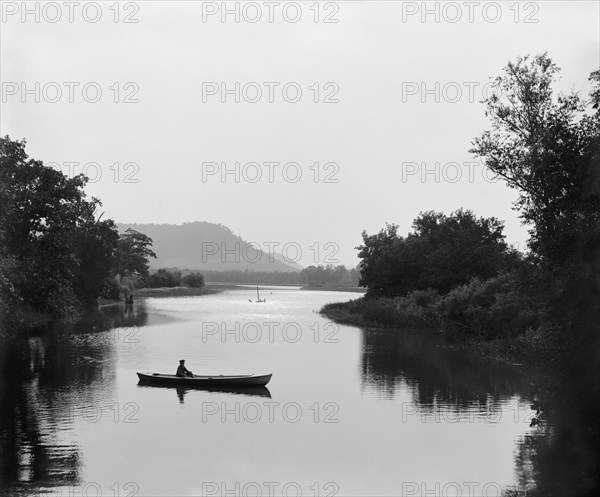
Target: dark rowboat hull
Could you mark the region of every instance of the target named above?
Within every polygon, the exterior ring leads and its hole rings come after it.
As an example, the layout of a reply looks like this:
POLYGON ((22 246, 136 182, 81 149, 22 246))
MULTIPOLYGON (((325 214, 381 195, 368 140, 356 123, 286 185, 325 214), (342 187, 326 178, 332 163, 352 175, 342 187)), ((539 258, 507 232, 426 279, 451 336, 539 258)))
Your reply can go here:
POLYGON ((197 387, 201 388, 206 387, 223 387, 227 386, 236 387, 242 387, 246 386, 251 387, 267 385, 273 374, 264 375, 208 376, 195 375, 192 377, 178 377, 173 375, 154 373, 143 373, 137 372, 140 382, 149 384, 172 385, 176 386, 197 387))

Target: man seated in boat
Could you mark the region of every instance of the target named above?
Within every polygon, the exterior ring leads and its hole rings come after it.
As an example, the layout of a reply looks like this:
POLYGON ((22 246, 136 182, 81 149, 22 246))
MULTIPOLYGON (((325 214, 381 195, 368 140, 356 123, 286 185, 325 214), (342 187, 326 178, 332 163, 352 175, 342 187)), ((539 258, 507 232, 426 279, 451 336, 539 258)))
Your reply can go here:
POLYGON ((185 366, 185 360, 180 360, 180 363, 177 369, 176 376, 179 377, 193 377, 193 376, 192 372, 188 370, 185 366))

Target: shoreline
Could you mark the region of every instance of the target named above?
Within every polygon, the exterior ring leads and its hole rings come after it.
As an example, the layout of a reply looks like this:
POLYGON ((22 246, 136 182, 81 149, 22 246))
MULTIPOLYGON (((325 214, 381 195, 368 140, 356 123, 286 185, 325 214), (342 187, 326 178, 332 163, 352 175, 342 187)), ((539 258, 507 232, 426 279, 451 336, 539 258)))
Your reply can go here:
POLYGON ((133 295, 134 301, 136 298, 161 297, 197 296, 217 294, 220 293, 224 290, 229 289, 224 287, 218 288, 209 284, 199 288, 194 288, 181 286, 173 287, 144 288, 133 291, 133 295))
MULTIPOLYGON (((216 282, 211 282, 200 288, 194 288, 181 286, 175 287, 169 287, 147 288, 136 289, 133 293, 134 301, 146 298, 174 297, 200 296, 217 294, 227 290, 247 288, 251 286, 268 287, 274 286, 289 287, 298 287, 298 285, 269 285, 265 284, 259 285, 253 285, 242 283, 216 282)), ((359 287, 347 287, 333 286, 311 287, 305 286, 299 288, 302 290, 331 291, 359 293, 365 294, 366 289, 359 287)), ((101 300, 98 306, 100 308, 114 305, 125 304, 123 299, 117 300, 101 300)))
POLYGON ((365 294, 367 290, 362 287, 349 287, 329 285, 324 285, 322 286, 314 287, 308 286, 304 286, 300 289, 304 290, 325 291, 334 291, 345 292, 360 293, 365 294))
MULTIPOLYGON (((210 283, 200 288, 183 287, 185 286, 171 287, 145 288, 137 289, 133 292, 133 298, 135 302, 145 298, 160 297, 174 297, 211 295, 220 293, 225 290, 237 288, 237 285, 231 284, 214 284, 210 283)), ((114 305, 125 304, 123 299, 112 301, 108 300, 100 302, 98 306, 100 308, 114 305)))
POLYGON ((353 313, 342 307, 344 303, 337 303, 334 308, 327 304, 318 311, 319 314, 339 324, 379 330, 389 333, 401 333, 406 329, 420 330, 424 333, 438 333, 443 339, 439 345, 452 350, 462 350, 477 354, 491 360, 514 367, 523 367, 537 369, 541 366, 521 360, 502 349, 510 348, 511 340, 498 340, 486 341, 479 339, 467 339, 451 341, 439 326, 429 325, 412 325, 408 323, 401 325, 397 323, 388 325, 369 318, 360 313, 353 313))

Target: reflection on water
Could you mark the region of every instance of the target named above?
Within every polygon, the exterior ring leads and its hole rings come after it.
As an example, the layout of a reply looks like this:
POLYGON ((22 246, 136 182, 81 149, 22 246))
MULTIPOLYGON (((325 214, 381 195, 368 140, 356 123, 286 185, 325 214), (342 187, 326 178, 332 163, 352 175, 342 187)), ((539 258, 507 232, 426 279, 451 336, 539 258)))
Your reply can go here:
POLYGON ((585 402, 577 392, 577 385, 556 385, 558 400, 547 414, 547 422, 537 427, 534 431, 520 438, 516 460, 516 465, 521 482, 535 481, 535 491, 532 496, 583 496, 595 497, 600 494, 600 469, 598 465, 598 454, 597 433, 593 427, 597 425, 598 420, 592 418, 592 423, 581 414, 580 406, 585 402))
POLYGON ((151 389, 158 388, 168 389, 176 392, 180 403, 183 404, 187 392, 200 390, 208 392, 225 393, 236 395, 252 397, 256 397, 271 398, 271 394, 267 387, 263 386, 237 387, 229 387, 225 386, 221 387, 204 387, 200 388, 154 384, 148 384, 139 380, 138 387, 151 389))
MULTIPOLYGON (((535 410, 527 403, 516 401, 521 396, 529 397, 534 374, 521 369, 491 362, 483 357, 440 346, 441 339, 438 334, 409 330, 394 334, 366 328, 362 336, 363 340, 361 364, 364 387, 375 391, 384 398, 392 398, 401 391, 409 390, 414 400, 413 410, 407 413, 419 415, 424 422, 488 420, 493 422, 508 412, 515 420, 534 421, 535 410)), ((575 408, 580 402, 567 386, 561 386, 560 401, 548 415, 547 422, 518 437, 515 465, 517 478, 515 495, 541 496, 570 496, 597 495, 599 475, 594 463, 597 459, 597 450, 575 408)))
POLYGON ((530 428, 533 372, 491 363, 481 357, 440 346, 440 337, 432 333, 365 330, 344 326, 337 331, 335 344, 314 341, 315 321, 322 331, 327 320, 313 312, 329 301, 351 299, 356 295, 274 288, 267 306, 249 306, 243 290, 210 296, 176 299, 150 299, 143 304, 110 306, 84 316, 79 322, 30 333, 0 348, 0 490, 27 493, 100 481, 103 496, 115 494, 111 486, 117 481, 122 495, 128 481, 139 487, 139 495, 201 495, 198 481, 227 482, 229 489, 237 482, 260 481, 299 482, 305 495, 312 495, 311 484, 335 482, 341 495, 398 495, 408 488, 428 492, 438 484, 456 482, 463 495, 468 495, 464 482, 492 483, 503 492, 539 490, 536 495, 577 495, 594 459, 581 424, 566 402, 549 415, 549 424, 530 428), (183 354, 204 368, 261 367, 273 369, 272 394, 266 387, 237 389, 201 389, 137 384, 135 372, 139 367, 169 371, 183 354), (252 323, 279 322, 279 329, 292 319, 307 338, 296 342, 281 340, 245 343, 214 336, 204 341, 200 322, 252 323), (233 420, 224 411, 203 421, 205 405, 241 412, 267 412, 266 404, 281 405, 300 404, 306 415, 299 423, 233 420), (322 406, 335 405, 335 424, 314 423, 315 405, 320 405, 322 418, 329 414, 322 406), (182 456, 179 462, 172 460, 174 451, 182 456))
POLYGON ((36 488, 79 484, 82 456, 72 429, 76 409, 109 401, 114 373, 111 367, 114 352, 110 336, 98 334, 112 328, 143 326, 147 319, 143 306, 123 306, 109 306, 85 315, 81 320, 73 324, 58 323, 48 328, 35 330, 16 342, 0 346, 0 430, 0 488, 26 491, 36 488))
POLYGON ((418 330, 408 330, 397 333, 369 329, 363 330, 362 359, 362 376, 366 387, 377 390, 382 396, 393 397, 403 384, 413 392, 415 403, 421 408, 427 410, 439 405, 443 405, 456 411, 472 409, 474 404, 492 405, 499 400, 510 398, 518 394, 526 393, 529 385, 524 376, 517 369, 494 363, 479 356, 466 354, 462 351, 442 347, 439 334, 418 330))

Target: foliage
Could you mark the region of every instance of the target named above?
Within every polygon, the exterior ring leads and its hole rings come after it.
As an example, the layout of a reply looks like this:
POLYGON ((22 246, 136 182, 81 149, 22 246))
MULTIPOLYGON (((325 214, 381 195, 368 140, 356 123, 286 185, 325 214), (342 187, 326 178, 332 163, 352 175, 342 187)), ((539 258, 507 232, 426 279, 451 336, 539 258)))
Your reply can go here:
POLYGON ((361 277, 360 284, 368 288, 367 296, 401 296, 416 290, 433 289, 441 293, 445 293, 475 277, 485 279, 497 275, 500 269, 510 267, 518 263, 520 255, 505 244, 503 232, 503 223, 495 218, 477 218, 471 211, 460 209, 448 215, 431 211, 420 214, 413 222, 413 230, 406 238, 397 234, 397 226, 389 224, 375 236, 363 232, 363 244, 359 248, 361 277))
POLYGON ((81 175, 70 178, 36 160, 29 159, 25 151, 25 141, 12 141, 8 136, 0 139, 0 223, 1 242, 0 249, 3 294, 0 300, 15 299, 27 308, 57 316, 71 313, 79 307, 93 302, 101 293, 104 281, 109 273, 114 255, 117 233, 114 223, 110 220, 102 221, 96 217, 96 209, 102 205, 95 197, 88 201, 83 189, 88 179, 81 175))
POLYGON ((374 308, 381 308, 381 321, 398 323, 401 317, 415 317, 417 309, 433 312, 448 335, 475 343, 485 343, 514 357, 526 357, 529 362, 544 362, 562 373, 577 376, 583 385, 598 385, 600 357, 597 353, 600 336, 600 71, 594 71, 590 77, 593 87, 589 100, 583 100, 578 94, 555 95, 553 88, 559 69, 545 54, 535 57, 522 57, 507 66, 495 85, 501 91, 484 102, 493 126, 474 141, 472 152, 483 159, 488 167, 520 193, 515 207, 529 228, 531 253, 526 259, 503 243, 502 224, 495 219, 477 219, 468 211, 458 211, 448 217, 431 212, 420 214, 407 237, 399 236, 394 224, 371 236, 363 233, 364 242, 360 249, 361 284, 368 287, 367 298, 333 309, 339 313, 356 311, 355 320, 367 315, 375 317, 374 308), (427 303, 415 299, 414 290, 436 290, 442 296, 427 303), (378 297, 397 297, 397 317, 390 315, 391 303, 378 297))
POLYGON ((120 299, 121 295, 121 285, 112 278, 107 278, 109 279, 104 280, 104 286, 102 290, 101 297, 105 299, 115 301, 120 299))
POLYGON ((60 172, 28 157, 25 151, 25 141, 12 141, 8 136, 0 139, 0 302, 1 322, 9 313, 13 317, 30 313, 40 313, 55 317, 72 314, 82 307, 96 304, 99 297, 119 298, 119 286, 112 278, 117 274, 121 277, 145 277, 148 273, 148 257, 156 257, 150 248, 152 241, 146 235, 130 230, 120 236, 113 220, 101 220, 96 211, 103 204, 96 198, 87 199, 84 190, 88 178, 82 175, 69 178, 60 172))
MULTIPOLYGON (((248 284, 279 285, 305 285, 313 287, 331 286, 348 287, 357 287, 360 273, 354 268, 348 269, 342 265, 320 265, 318 266, 310 266, 300 271, 289 272, 269 271, 254 271, 242 270, 221 271, 205 270, 201 271, 206 281, 248 284)), ((183 269, 182 274, 193 272, 188 269, 183 269)))
POLYGON ((435 291, 430 290, 426 291, 415 291, 403 297, 394 298, 384 297, 359 298, 348 302, 329 304, 323 307, 322 313, 339 322, 357 325, 365 325, 401 328, 428 328, 437 327, 439 322, 435 312, 436 305, 440 297, 435 291))
MULTIPOLYGON (((23 299, 19 294, 15 285, 15 278, 17 274, 17 260, 12 256, 5 256, 3 253, 0 257, 0 340, 2 337, 2 328, 9 325, 8 319, 10 315, 10 311, 20 306, 23 299)), ((0 246, 4 245, 0 238, 0 246)))
POLYGON ((81 226, 81 229, 73 233, 71 242, 78 264, 74 269, 73 290, 78 299, 88 305, 96 304, 97 298, 105 291, 105 281, 110 278, 112 268, 114 264, 115 250, 118 240, 118 235, 116 227, 112 221, 98 223, 89 222, 81 226))
POLYGON ((156 258, 156 254, 151 250, 152 243, 152 239, 146 235, 130 228, 120 235, 118 242, 117 256, 114 269, 114 273, 123 277, 137 275, 143 277, 147 277, 149 273, 149 257, 156 258))
POLYGON ((464 338, 488 340, 499 338, 513 339, 523 334, 530 328, 536 329, 540 325, 541 311, 539 304, 532 295, 527 293, 519 280, 518 274, 514 272, 501 274, 497 277, 483 281, 477 278, 451 291, 439 302, 437 309, 444 330, 454 336, 460 336, 464 338))
POLYGON ((492 129, 475 140, 472 152, 485 160, 485 164, 511 187, 517 189, 519 196, 516 205, 524 221, 530 225, 530 246, 535 255, 551 264, 563 264, 568 260, 597 257, 600 243, 600 114, 598 109, 600 97, 600 74, 597 70, 590 78, 596 86, 589 101, 585 101, 576 94, 554 96, 553 89, 559 69, 544 53, 535 57, 521 57, 505 66, 503 75, 495 79, 502 96, 493 94, 486 101, 486 115, 491 118, 492 129))
POLYGON ((205 285, 204 276, 199 273, 190 273, 182 278, 182 282, 186 285, 192 288, 200 288, 205 285))
POLYGON ((173 270, 175 271, 170 271, 164 268, 160 268, 154 273, 149 275, 148 282, 148 287, 151 288, 174 287, 181 285, 182 281, 181 271, 173 270))
POLYGON ((491 95, 486 102, 486 112, 491 120, 492 128, 474 141, 472 152, 484 159, 487 166, 520 194, 515 206, 529 227, 531 251, 540 267, 554 283, 554 291, 546 300, 547 318, 545 329, 559 330, 562 335, 560 355, 563 371, 576 375, 589 384, 597 384, 600 377, 600 359, 597 353, 600 339, 600 71, 593 72, 590 77, 593 88, 589 99, 585 100, 577 94, 554 94, 553 87, 560 69, 544 54, 533 57, 523 57, 508 65, 496 80, 503 96, 491 95))
MULTIPOLYGON (((261 284, 284 285, 301 285, 300 272, 257 271, 237 270, 223 271, 203 270, 203 274, 208 282, 240 283, 245 284, 261 284)), ((181 272, 185 273, 186 269, 181 272)))
POLYGON ((329 264, 327 265, 310 266, 300 271, 300 281, 304 284, 315 287, 327 285, 336 286, 357 286, 359 277, 358 271, 353 268, 349 270, 343 265, 336 265, 329 264))
MULTIPOLYGON (((405 238, 398 236, 394 224, 372 237, 363 234, 361 283, 369 287, 369 295, 401 295, 413 288, 432 287, 442 292, 452 286, 438 301, 433 300, 422 307, 434 311, 447 335, 459 339, 489 356, 542 366, 545 374, 535 383, 537 420, 555 415, 557 406, 577 415, 588 445, 598 447, 600 443, 600 276, 600 70, 591 73, 592 90, 588 101, 576 94, 556 95, 553 89, 559 70, 547 55, 523 57, 509 63, 494 85, 501 90, 486 100, 486 114, 491 120, 491 128, 474 141, 472 152, 483 159, 488 167, 519 193, 516 208, 529 228, 531 254, 525 261, 510 251, 498 251, 498 271, 491 271, 490 248, 503 246, 497 223, 488 223, 488 241, 477 236, 455 237, 458 246, 475 250, 488 244, 476 275, 467 273, 456 258, 461 256, 448 241, 448 230, 439 231, 438 248, 431 251, 430 219, 415 224, 416 231, 405 238), (430 279, 424 276, 430 268, 435 268, 430 279), (415 233, 420 242, 413 246, 415 233)), ((381 307, 381 322, 394 323, 410 306, 403 297, 399 302, 397 319, 391 313, 390 299, 370 298, 324 308, 323 312, 333 318, 361 324, 367 315, 376 318, 375 308, 381 307)), ((595 450, 584 457, 570 452, 569 457, 586 461, 585 467, 578 462, 577 479, 598 486, 599 455, 595 450)), ((573 436, 571 431, 561 438, 555 438, 543 449, 561 453, 571 450, 573 436)), ((461 254, 469 266, 476 263, 468 249, 461 254)))

